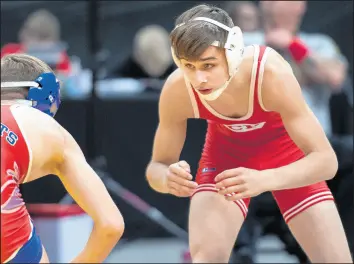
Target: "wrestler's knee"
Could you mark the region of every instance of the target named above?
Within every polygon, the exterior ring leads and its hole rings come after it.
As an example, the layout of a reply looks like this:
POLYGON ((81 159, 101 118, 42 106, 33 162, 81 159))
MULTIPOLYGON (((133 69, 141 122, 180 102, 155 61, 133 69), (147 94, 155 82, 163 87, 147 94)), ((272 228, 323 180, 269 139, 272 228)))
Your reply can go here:
POLYGON ((211 191, 211 187, 206 186, 204 191, 202 190, 194 195, 191 201, 189 220, 189 237, 190 251, 193 263, 228 263, 232 249, 243 221, 244 217, 242 212, 234 203, 226 201, 224 197, 213 191, 211 191))

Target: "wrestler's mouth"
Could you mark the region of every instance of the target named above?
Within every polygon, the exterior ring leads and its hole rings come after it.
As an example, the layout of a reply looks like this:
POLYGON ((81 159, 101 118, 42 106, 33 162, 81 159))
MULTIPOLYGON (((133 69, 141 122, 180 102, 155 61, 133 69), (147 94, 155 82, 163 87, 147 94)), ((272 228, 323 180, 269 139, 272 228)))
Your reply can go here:
POLYGON ((201 89, 203 90, 199 90, 197 91, 204 95, 209 94, 212 92, 212 89, 201 89))

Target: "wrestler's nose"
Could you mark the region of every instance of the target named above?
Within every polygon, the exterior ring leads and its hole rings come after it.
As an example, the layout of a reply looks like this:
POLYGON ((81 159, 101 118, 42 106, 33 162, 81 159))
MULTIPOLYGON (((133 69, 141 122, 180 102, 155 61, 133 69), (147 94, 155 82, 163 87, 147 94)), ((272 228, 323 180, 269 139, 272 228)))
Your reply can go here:
POLYGON ((198 83, 199 84, 206 83, 207 81, 207 73, 204 71, 198 71, 200 70, 196 71, 196 79, 198 83))

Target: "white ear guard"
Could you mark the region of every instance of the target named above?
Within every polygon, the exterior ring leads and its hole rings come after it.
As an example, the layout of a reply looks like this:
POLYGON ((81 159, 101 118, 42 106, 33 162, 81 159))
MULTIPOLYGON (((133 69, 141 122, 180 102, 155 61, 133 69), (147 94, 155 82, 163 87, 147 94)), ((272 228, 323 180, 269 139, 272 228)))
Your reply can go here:
MULTIPOLYGON (((225 55, 228 63, 228 67, 230 78, 236 73, 241 62, 243 57, 244 47, 242 32, 240 28, 236 26, 232 28, 230 28, 223 24, 219 22, 209 18, 203 17, 198 17, 191 20, 192 21, 196 20, 209 22, 229 32, 226 42, 223 48, 225 48, 225 55)), ((178 67, 180 67, 180 61, 176 56, 172 47, 171 46, 172 57, 178 67)), ((215 46, 220 47, 220 41, 214 41, 211 45, 215 46)), ((187 23, 183 23, 176 26, 175 29, 185 24, 187 23)))

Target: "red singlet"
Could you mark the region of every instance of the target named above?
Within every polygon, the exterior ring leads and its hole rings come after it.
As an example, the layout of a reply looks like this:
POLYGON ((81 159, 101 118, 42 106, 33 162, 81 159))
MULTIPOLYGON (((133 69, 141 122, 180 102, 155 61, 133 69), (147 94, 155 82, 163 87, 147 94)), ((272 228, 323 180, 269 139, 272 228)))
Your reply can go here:
MULTIPOLYGON (((290 164, 304 157, 304 153, 291 139, 285 128, 279 113, 268 111, 264 108, 261 98, 261 90, 265 64, 271 48, 255 46, 250 87, 248 113, 242 118, 230 118, 217 113, 206 101, 202 99, 192 87, 187 83, 195 118, 207 119, 208 127, 204 147, 199 164, 196 181, 199 185, 195 193, 203 191, 211 191, 216 192, 214 178, 224 170, 240 167, 261 170, 276 168, 290 164)), ((326 200, 333 200, 333 196, 324 181, 313 185, 293 189, 273 191, 272 193, 284 217, 286 222, 313 204, 326 200)), ((244 216, 246 216, 250 199, 242 199, 235 202, 240 208, 244 216)))
POLYGON ((1 261, 2 263, 9 259, 12 255, 28 241, 31 235, 32 229, 31 220, 20 193, 19 184, 24 182, 29 173, 31 165, 31 151, 21 130, 14 116, 12 110, 18 105, 1 105, 1 261))

